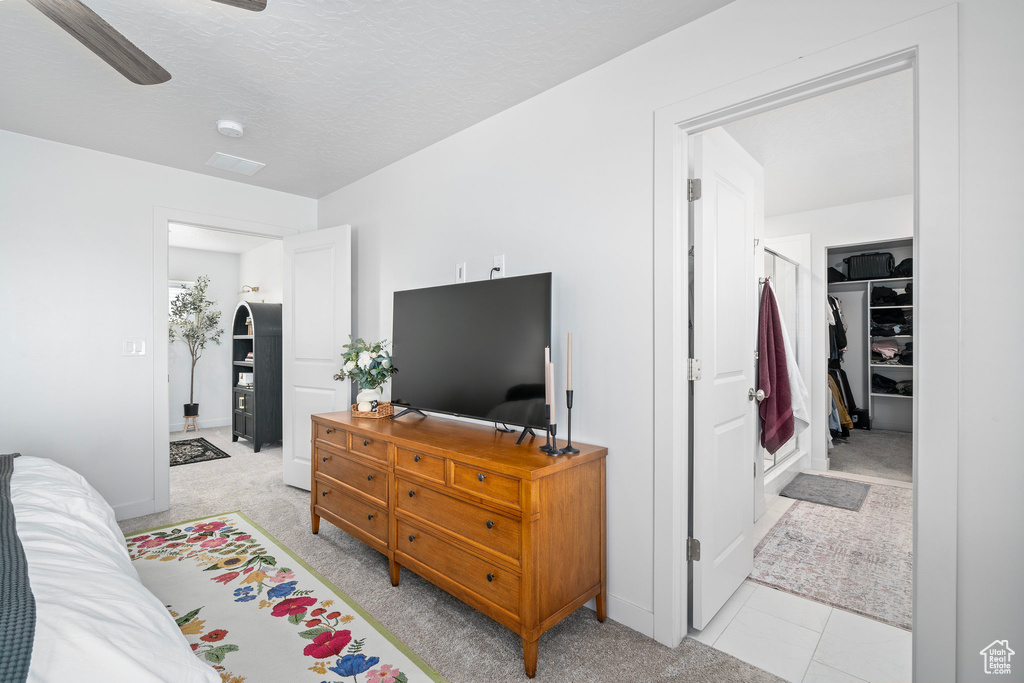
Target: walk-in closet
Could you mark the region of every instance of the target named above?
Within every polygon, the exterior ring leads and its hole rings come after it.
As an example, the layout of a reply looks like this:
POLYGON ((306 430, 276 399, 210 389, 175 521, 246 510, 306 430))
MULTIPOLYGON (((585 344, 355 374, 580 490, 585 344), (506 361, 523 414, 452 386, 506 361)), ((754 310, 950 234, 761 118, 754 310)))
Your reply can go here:
POLYGON ((827 321, 829 325, 828 375, 831 400, 829 415, 829 470, 908 482, 913 478, 912 459, 914 319, 913 239, 852 245, 828 249, 828 281, 827 321))

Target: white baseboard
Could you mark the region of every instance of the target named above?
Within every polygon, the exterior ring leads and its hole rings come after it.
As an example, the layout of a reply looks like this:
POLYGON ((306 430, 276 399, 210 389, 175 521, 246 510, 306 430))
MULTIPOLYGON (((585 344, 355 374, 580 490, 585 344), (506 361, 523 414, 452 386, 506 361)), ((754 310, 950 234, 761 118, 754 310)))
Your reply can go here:
MULTIPOLYGON (((629 602, 608 594, 608 617, 650 638, 654 638, 654 620, 653 613, 629 602)), ((593 611, 596 611, 595 601, 592 600, 583 605, 593 611)))
POLYGON ((155 499, 149 499, 113 506, 115 517, 118 521, 163 511, 156 509, 156 503, 155 499))
MULTIPOLYGON (((197 425, 200 429, 231 426, 232 422, 231 417, 223 418, 211 418, 205 419, 200 417, 197 421, 197 425)), ((169 424, 170 432, 182 432, 185 427, 184 420, 180 422, 173 422, 169 424)))

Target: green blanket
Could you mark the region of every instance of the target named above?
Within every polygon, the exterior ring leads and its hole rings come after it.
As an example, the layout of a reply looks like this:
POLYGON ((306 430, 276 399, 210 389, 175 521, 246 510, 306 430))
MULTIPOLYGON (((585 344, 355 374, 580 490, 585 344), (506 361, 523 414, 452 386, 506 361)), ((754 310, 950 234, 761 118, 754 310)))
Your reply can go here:
POLYGON ((36 604, 30 588, 25 552, 17 534, 10 484, 14 468, 14 459, 18 454, 0 455, 0 645, 0 681, 15 683, 21 683, 27 680, 32 651, 36 617, 36 604))

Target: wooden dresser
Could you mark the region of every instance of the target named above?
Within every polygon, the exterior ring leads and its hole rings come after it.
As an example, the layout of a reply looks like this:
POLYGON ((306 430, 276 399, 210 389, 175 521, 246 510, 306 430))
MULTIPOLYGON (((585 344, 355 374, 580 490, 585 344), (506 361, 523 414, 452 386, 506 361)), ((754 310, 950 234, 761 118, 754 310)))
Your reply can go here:
POLYGON ((544 441, 534 436, 516 447, 517 434, 497 432, 494 428, 435 417, 406 416, 397 421, 354 418, 347 412, 312 415, 312 454, 311 517, 313 534, 318 532, 321 517, 389 557, 392 585, 398 585, 401 567, 406 567, 522 636, 525 673, 535 676, 539 636, 593 597, 600 622, 606 619, 605 448, 576 443, 579 455, 550 457, 537 450, 544 441))

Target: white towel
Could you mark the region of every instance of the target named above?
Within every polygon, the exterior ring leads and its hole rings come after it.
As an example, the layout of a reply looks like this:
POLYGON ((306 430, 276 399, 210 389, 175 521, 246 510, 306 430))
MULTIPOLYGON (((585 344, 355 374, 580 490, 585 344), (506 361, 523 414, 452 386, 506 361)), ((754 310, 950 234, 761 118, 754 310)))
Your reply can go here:
POLYGON ((787 364, 794 421, 794 428, 793 439, 810 426, 810 413, 809 408, 810 394, 803 380, 784 320, 780 317, 780 324, 787 364))

